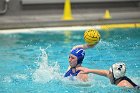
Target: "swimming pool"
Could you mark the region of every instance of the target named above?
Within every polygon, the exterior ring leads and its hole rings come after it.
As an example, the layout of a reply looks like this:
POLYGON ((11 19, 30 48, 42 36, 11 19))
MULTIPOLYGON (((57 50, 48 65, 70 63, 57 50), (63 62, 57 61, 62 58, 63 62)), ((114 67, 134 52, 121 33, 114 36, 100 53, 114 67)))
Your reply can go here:
MULTIPOLYGON (((122 92, 123 93, 136 93, 140 92, 139 90, 130 89, 124 88, 120 88, 116 86, 110 84, 108 79, 97 75, 89 74, 89 82, 84 83, 79 81, 71 81, 63 78, 63 73, 67 70, 68 64, 68 55, 70 50, 74 45, 81 44, 85 43, 83 39, 83 35, 84 31, 83 30, 71 31, 41 31, 37 30, 39 31, 28 33, 20 33, 4 34, 0 34, 0 89, 0 93, 111 93, 113 92, 118 93, 122 92)), ((113 29, 109 31, 105 31, 99 30, 101 36, 101 40, 98 45, 94 48, 86 50, 86 56, 83 63, 83 66, 91 68, 104 69, 108 69, 114 63, 118 61, 124 61, 127 66, 127 70, 126 75, 132 79, 135 83, 140 85, 140 28, 132 28, 130 29, 113 29)))

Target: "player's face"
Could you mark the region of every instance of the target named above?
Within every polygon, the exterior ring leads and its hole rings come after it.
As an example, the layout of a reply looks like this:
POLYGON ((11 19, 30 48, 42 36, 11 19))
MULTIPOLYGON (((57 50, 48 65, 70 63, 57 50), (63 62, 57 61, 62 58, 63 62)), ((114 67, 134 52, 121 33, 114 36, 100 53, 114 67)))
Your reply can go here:
POLYGON ((77 64, 77 57, 71 54, 69 56, 69 63, 71 67, 75 67, 77 64))

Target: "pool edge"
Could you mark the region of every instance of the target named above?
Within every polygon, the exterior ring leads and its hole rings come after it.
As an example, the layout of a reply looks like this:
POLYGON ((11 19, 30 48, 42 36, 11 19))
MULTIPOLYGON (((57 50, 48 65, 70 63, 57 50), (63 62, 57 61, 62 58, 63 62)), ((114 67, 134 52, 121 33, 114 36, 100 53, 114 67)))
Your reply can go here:
POLYGON ((35 28, 30 28, 16 29, 8 29, 0 30, 0 33, 6 33, 4 34, 8 33, 6 34, 11 33, 31 33, 39 31, 70 31, 85 30, 90 28, 94 28, 98 30, 105 30, 106 31, 107 30, 119 28, 140 28, 140 23, 128 23, 130 24, 127 23, 125 24, 111 24, 101 25, 87 26, 75 26, 61 27, 49 27, 35 28))

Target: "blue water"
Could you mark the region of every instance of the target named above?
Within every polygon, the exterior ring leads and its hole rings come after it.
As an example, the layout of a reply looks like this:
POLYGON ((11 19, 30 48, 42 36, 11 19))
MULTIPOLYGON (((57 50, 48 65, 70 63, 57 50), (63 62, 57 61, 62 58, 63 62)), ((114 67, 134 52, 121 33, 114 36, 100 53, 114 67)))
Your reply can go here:
MULTIPOLYGON (((67 69, 68 65, 68 55, 70 50, 74 45, 83 44, 85 43, 83 37, 84 31, 61 31, 59 32, 37 31, 34 33, 24 33, 4 34, 0 34, 0 93, 113 93, 111 92, 120 93, 140 93, 140 91, 138 90, 125 88, 121 88, 110 84, 109 80, 105 77, 100 76, 91 74, 89 74, 89 81, 87 82, 75 81, 71 81, 64 78, 63 79, 63 75, 67 69)), ((140 29, 136 28, 131 29, 113 29, 109 31, 105 31, 99 30, 101 36, 101 40, 96 47, 86 50, 86 55, 83 64, 83 66, 90 68, 101 69, 108 69, 114 62, 122 61, 126 63, 127 69, 126 75, 132 79, 135 83, 140 85, 140 29)))

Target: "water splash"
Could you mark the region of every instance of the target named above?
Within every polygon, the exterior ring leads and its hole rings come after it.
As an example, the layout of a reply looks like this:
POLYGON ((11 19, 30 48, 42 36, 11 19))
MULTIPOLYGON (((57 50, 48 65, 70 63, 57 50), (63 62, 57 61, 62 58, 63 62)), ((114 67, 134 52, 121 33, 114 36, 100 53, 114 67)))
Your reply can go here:
POLYGON ((52 66, 48 65, 48 56, 45 50, 46 49, 41 49, 40 47, 41 55, 39 58, 40 60, 39 61, 41 62, 37 62, 38 64, 37 63, 38 67, 38 70, 37 68, 33 74, 33 81, 36 82, 42 83, 46 83, 52 80, 57 79, 60 77, 59 71, 60 73, 60 68, 58 64, 56 63, 52 66))
POLYGON ((62 84, 66 84, 64 85, 69 87, 70 86, 80 88, 81 87, 85 88, 94 86, 93 85, 94 80, 93 77, 95 76, 91 75, 90 75, 88 79, 88 81, 84 82, 75 77, 69 77, 61 79, 61 81, 64 83, 62 84))
POLYGON ((10 76, 5 76, 2 81, 3 83, 7 83, 16 82, 27 80, 28 76, 24 74, 21 74, 17 73, 19 74, 14 74, 10 76))

